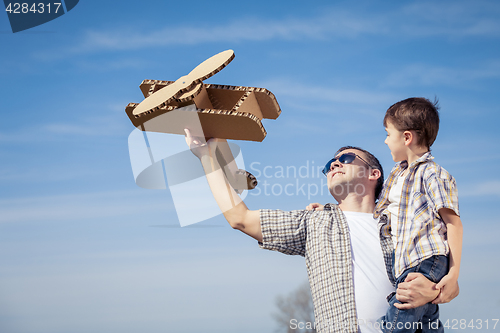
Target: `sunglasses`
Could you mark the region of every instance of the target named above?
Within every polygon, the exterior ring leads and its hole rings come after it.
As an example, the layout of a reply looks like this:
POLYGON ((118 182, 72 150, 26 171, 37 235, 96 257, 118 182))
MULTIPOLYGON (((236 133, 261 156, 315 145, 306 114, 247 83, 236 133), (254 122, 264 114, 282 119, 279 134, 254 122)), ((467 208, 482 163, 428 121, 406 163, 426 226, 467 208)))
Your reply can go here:
POLYGON ((340 155, 338 158, 336 157, 327 162, 323 170, 322 171, 325 176, 326 176, 331 169, 331 165, 338 160, 341 164, 351 164, 356 158, 357 157, 369 167, 373 167, 370 164, 358 155, 354 153, 350 152, 340 155))

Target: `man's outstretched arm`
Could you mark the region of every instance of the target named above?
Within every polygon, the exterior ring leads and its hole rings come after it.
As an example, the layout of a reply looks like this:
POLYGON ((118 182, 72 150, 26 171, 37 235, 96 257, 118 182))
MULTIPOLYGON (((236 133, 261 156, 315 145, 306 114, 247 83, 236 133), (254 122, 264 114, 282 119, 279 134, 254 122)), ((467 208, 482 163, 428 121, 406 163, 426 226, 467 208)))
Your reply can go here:
POLYGON ((219 144, 226 144, 225 140, 219 139, 211 139, 205 142, 204 138, 194 137, 190 133, 189 129, 185 129, 186 135, 186 141, 193 154, 199 158, 201 162, 206 175, 207 180, 215 199, 226 219, 233 228, 241 231, 259 241, 262 241, 262 235, 260 223, 260 215, 259 211, 251 211, 236 193, 227 179, 216 157, 216 151, 219 144))

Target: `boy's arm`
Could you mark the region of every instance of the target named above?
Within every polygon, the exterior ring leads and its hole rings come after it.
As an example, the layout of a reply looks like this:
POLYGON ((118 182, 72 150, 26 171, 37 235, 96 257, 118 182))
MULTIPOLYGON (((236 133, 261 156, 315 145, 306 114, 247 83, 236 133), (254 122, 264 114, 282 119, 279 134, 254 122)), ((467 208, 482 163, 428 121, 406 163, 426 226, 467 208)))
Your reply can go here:
POLYGON ((453 210, 446 208, 441 208, 439 213, 446 225, 447 229, 447 236, 449 247, 449 252, 450 268, 448 274, 442 278, 440 282, 436 286, 437 289, 441 289, 439 296, 432 302, 435 304, 448 302, 455 297, 458 290, 458 279, 460 267, 462 247, 463 226, 460 218, 453 210))
POLYGON ((218 143, 224 142, 226 140, 216 139, 210 139, 207 143, 203 138, 193 137, 188 129, 186 129, 186 141, 194 155, 200 159, 213 195, 223 214, 226 219, 233 228, 243 232, 259 241, 262 241, 262 235, 260 223, 260 215, 259 211, 250 211, 242 200, 236 193, 225 176, 221 167, 215 155, 218 143))

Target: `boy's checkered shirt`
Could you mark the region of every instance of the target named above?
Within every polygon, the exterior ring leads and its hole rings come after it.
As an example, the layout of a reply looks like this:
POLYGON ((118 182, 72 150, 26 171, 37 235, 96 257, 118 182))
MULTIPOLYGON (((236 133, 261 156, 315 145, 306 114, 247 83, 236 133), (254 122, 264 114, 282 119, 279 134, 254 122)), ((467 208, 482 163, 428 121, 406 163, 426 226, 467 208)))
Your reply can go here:
MULTIPOLYGON (((458 193, 455 180, 446 170, 433 161, 433 157, 429 151, 410 165, 405 161, 396 164, 385 183, 373 217, 378 218, 382 215, 388 216, 387 207, 389 203, 389 192, 396 178, 409 167, 409 171, 404 181, 399 209, 399 217, 397 223, 397 238, 394 268, 396 278, 402 274, 406 269, 416 266, 422 261, 434 255, 448 255, 449 250, 446 233, 446 226, 438 212, 441 208, 452 209, 459 216, 458 201, 458 193)), ((379 225, 381 232, 382 244, 391 237, 390 218, 381 218, 379 225)))

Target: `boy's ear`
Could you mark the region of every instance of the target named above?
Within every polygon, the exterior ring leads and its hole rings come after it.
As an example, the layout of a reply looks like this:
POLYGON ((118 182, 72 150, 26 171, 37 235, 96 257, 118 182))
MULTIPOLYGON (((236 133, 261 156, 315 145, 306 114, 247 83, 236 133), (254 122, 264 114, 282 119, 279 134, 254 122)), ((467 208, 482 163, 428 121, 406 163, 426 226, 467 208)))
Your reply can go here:
POLYGON ((407 131, 409 130, 405 131, 404 130, 403 135, 404 141, 406 146, 410 145, 413 141, 415 137, 414 133, 411 131, 407 131))

